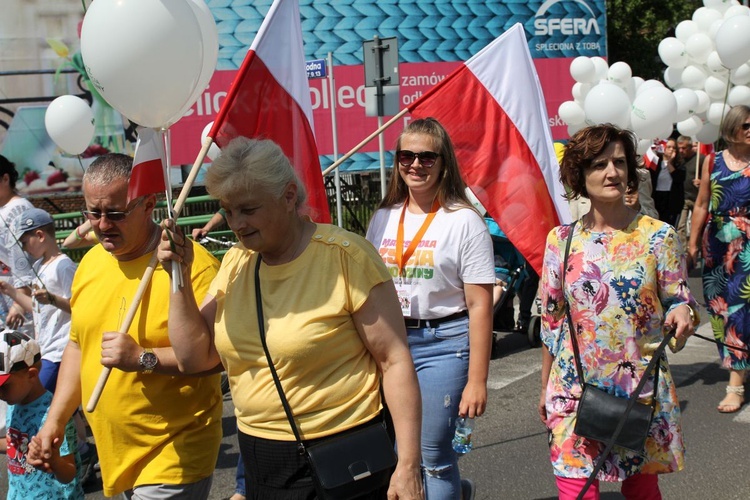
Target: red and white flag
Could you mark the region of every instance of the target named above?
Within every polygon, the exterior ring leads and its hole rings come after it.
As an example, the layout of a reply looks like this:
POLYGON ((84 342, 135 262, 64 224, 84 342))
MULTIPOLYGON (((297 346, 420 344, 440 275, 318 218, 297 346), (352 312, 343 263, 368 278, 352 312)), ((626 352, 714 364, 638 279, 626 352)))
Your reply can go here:
POLYGON ((546 237, 553 227, 570 221, 570 213, 561 181, 540 83, 530 54, 522 25, 516 24, 466 62, 408 108, 414 117, 434 117, 445 127, 454 144, 463 178, 512 243, 540 274, 546 237))
POLYGON ((208 134, 222 148, 232 139, 239 136, 272 140, 278 144, 290 160, 308 193, 309 215, 317 222, 330 222, 330 214, 314 135, 312 111, 309 86, 306 74, 298 0, 275 0, 263 22, 208 134))
POLYGON ((658 155, 655 150, 653 145, 648 148, 646 152, 643 156, 643 161, 644 167, 650 170, 656 170, 658 166, 660 160, 658 155))
POLYGON ((128 201, 149 194, 166 191, 165 174, 163 165, 164 151, 164 146, 162 138, 154 129, 138 127, 138 139, 136 145, 132 170, 128 190, 128 201))

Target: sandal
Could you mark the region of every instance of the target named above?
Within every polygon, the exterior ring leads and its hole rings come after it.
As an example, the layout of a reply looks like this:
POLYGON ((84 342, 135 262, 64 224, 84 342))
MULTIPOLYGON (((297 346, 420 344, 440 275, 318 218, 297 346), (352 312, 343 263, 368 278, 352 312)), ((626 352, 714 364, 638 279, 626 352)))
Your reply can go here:
POLYGON ((721 413, 733 413, 739 411, 745 401, 744 396, 744 385, 736 386, 727 385, 726 390, 727 396, 719 403, 717 410, 721 413), (739 399, 739 403, 726 401, 729 399, 734 400, 739 399))

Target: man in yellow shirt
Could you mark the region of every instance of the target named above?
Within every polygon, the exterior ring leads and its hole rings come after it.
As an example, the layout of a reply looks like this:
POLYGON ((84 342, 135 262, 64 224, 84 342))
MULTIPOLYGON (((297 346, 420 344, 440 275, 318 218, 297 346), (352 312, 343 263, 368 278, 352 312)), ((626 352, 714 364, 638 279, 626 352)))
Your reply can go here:
MULTIPOLYGON (((86 207, 84 213, 100 243, 89 251, 81 262, 74 279, 71 299, 72 317, 70 341, 63 355, 57 389, 45 424, 39 433, 36 448, 29 454, 41 463, 48 454, 54 439, 61 436, 65 423, 82 401, 88 401, 104 365, 113 369, 96 409, 85 415, 92 429, 99 452, 104 494, 109 497, 125 492, 125 497, 138 499, 187 498, 204 499, 208 497, 221 438, 222 400, 218 374, 203 376, 180 376, 167 331, 170 283, 168 274, 156 268, 127 333, 118 332, 160 237, 161 230, 151 217, 157 200, 153 194, 127 200, 132 159, 124 155, 111 154, 98 158, 87 170, 82 181, 86 207)), ((194 293, 201 301, 218 269, 218 261, 199 246, 191 270, 194 293)))

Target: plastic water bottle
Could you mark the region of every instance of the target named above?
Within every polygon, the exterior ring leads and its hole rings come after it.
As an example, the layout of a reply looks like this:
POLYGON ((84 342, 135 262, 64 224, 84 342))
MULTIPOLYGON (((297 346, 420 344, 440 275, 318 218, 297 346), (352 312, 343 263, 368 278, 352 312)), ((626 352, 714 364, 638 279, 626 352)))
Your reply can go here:
POLYGON ((472 450, 473 447, 472 442, 472 437, 474 425, 474 418, 459 417, 456 421, 456 427, 454 437, 452 441, 452 446, 455 452, 459 454, 465 454, 472 450))

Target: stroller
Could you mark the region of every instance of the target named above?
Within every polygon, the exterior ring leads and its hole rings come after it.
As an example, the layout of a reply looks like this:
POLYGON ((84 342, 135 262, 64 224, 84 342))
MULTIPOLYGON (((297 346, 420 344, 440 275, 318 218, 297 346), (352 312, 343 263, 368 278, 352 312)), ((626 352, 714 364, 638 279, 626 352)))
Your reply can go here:
POLYGON ((527 336, 530 347, 537 347, 541 346, 540 331, 540 306, 538 300, 531 298, 533 303, 529 305, 529 309, 532 313, 530 318, 525 321, 520 318, 516 323, 513 302, 515 296, 520 296, 525 287, 532 287, 531 292, 535 296, 538 279, 536 274, 520 253, 511 243, 495 221, 487 216, 485 219, 493 244, 496 278, 501 282, 495 286, 493 314, 493 355, 495 350, 496 332, 514 332, 527 336), (498 287, 502 287, 498 298, 498 287), (537 314, 533 314, 535 308, 537 314))

